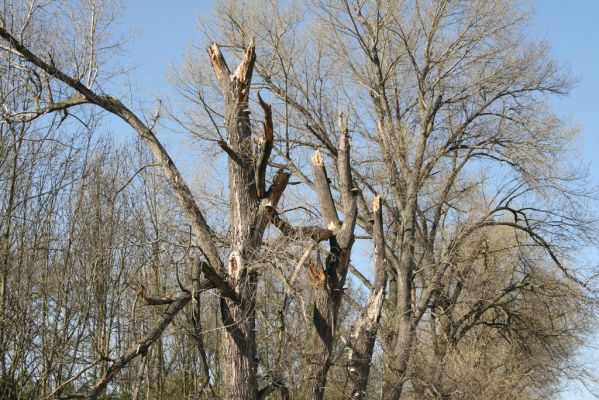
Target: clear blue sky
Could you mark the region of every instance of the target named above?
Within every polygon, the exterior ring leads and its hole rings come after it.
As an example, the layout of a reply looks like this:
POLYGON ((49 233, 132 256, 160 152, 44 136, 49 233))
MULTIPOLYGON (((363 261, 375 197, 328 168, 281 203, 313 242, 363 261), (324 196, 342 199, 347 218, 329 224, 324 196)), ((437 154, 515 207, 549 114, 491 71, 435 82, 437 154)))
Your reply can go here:
POLYGON ((535 6, 536 12, 533 29, 538 32, 541 38, 545 38, 552 46, 554 57, 565 64, 572 74, 580 80, 570 96, 557 100, 558 111, 570 116, 572 120, 582 125, 583 157, 591 163, 591 171, 595 181, 599 183, 599 158, 597 153, 599 149, 599 110, 598 106, 599 94, 599 1, 593 0, 538 0, 535 6))
MULTIPOLYGON (((581 125, 582 157, 590 163, 591 176, 595 184, 599 183, 599 59, 599 0, 538 0, 535 5, 536 14, 533 29, 551 44, 555 58, 564 63, 573 75, 578 78, 578 84, 569 96, 560 99, 555 102, 558 111, 568 116, 575 122, 581 125)), ((573 389, 563 394, 562 400, 581 400, 592 399, 591 395, 578 385, 573 385, 573 389)), ((599 372, 599 352, 595 349, 588 352, 589 360, 595 364, 595 377, 599 372)), ((595 344, 599 346, 599 340, 595 340, 595 344)))
MULTIPOLYGON (((592 180, 599 184, 599 6, 599 0, 539 0, 534 3, 536 14, 530 31, 549 42, 553 50, 553 56, 567 68, 578 80, 578 84, 569 96, 556 100, 554 104, 560 113, 571 118, 573 122, 581 125, 582 158, 590 164, 592 180)), ((126 1, 123 22, 125 26, 134 28, 136 32, 134 39, 129 45, 130 57, 138 67, 134 77, 136 86, 142 88, 149 96, 165 94, 168 89, 165 82, 164 75, 170 64, 180 62, 182 53, 197 33, 198 14, 206 12, 210 7, 210 0, 175 0, 169 1, 145 0, 126 1)), ((584 400, 593 398, 575 385, 571 390, 563 394, 561 400, 584 400)), ((599 351, 591 350, 588 357, 597 361, 599 372, 599 351)))

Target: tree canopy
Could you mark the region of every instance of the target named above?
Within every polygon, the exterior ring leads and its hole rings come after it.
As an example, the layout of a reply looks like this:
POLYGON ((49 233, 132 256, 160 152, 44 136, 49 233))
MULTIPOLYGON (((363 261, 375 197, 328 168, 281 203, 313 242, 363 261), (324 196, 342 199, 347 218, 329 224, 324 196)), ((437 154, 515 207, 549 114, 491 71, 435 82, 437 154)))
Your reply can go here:
POLYGON ((597 244, 596 193, 577 154, 577 128, 550 105, 552 97, 568 94, 574 82, 551 56, 549 46, 528 34, 529 8, 516 0, 309 0, 296 2, 216 0, 184 62, 169 73, 172 94, 151 104, 139 94, 114 92, 115 82, 136 81, 135 72, 121 67, 129 55, 115 25, 121 23, 119 3, 99 0, 5 0, 0 3, 0 345, 0 399, 168 399, 172 398, 275 399, 542 399, 558 396, 565 378, 586 380, 589 371, 578 359, 596 325, 596 270, 580 253, 597 244), (165 146, 164 136, 177 131, 191 147, 192 161, 165 146), (137 136, 132 140, 112 138, 107 121, 119 119, 137 136))

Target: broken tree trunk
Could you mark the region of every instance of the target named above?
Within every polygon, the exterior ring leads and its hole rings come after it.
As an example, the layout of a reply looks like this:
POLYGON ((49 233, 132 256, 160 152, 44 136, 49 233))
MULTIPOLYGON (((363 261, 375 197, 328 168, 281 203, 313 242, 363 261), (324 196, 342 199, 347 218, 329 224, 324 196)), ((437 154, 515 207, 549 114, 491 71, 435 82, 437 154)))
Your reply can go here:
POLYGON ((310 357, 310 363, 306 391, 311 399, 323 400, 328 373, 330 369, 337 325, 337 316, 342 298, 350 260, 351 251, 354 241, 354 232, 357 215, 357 202, 353 187, 350 163, 350 144, 348 134, 347 123, 340 114, 339 125, 341 131, 338 144, 337 171, 339 182, 339 190, 342 198, 344 217, 343 224, 339 221, 322 157, 319 151, 315 152, 311 160, 314 172, 316 189, 323 217, 328 229, 333 232, 329 240, 330 249, 326 261, 326 268, 319 262, 309 264, 309 270, 314 292, 313 321, 315 332, 313 347, 313 353, 310 357))
POLYGON ((255 307, 258 276, 250 267, 262 243, 262 236, 288 181, 289 174, 279 171, 268 191, 265 188, 265 172, 272 147, 273 135, 271 108, 259 97, 260 105, 265 113, 263 147, 255 154, 252 138, 249 104, 249 95, 255 59, 253 40, 247 48, 244 56, 234 73, 230 71, 218 45, 212 43, 207 49, 225 104, 225 126, 227 133, 227 141, 219 143, 228 155, 229 193, 231 238, 228 268, 230 283, 236 294, 236 300, 221 298, 222 319, 225 329, 224 339, 225 359, 224 377, 226 396, 232 399, 256 399, 259 394, 256 376, 256 330, 255 307))
POLYGON ((348 344, 348 370, 351 381, 350 399, 365 399, 373 352, 378 330, 378 325, 385 297, 386 276, 385 269, 385 246, 383 232, 381 198, 377 194, 373 203, 373 213, 374 221, 372 233, 375 257, 375 278, 372 289, 365 306, 357 319, 348 344))

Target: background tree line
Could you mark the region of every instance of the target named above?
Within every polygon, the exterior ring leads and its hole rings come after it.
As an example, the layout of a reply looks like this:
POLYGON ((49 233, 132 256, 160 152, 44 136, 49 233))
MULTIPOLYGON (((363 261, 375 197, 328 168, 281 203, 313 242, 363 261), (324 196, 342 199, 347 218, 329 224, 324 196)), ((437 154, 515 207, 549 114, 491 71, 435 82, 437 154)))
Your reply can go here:
POLYGON ((596 326, 596 291, 593 266, 579 254, 596 243, 595 192, 576 156, 576 129, 549 105, 552 96, 567 94, 573 82, 551 58, 547 46, 526 35, 529 9, 517 1, 399 1, 331 0, 299 2, 251 1, 215 1, 212 15, 201 24, 201 42, 170 75, 174 97, 148 107, 132 94, 120 96, 115 88, 135 77, 124 67, 122 39, 115 32, 120 5, 104 1, 1 1, 0 6, 0 95, 2 99, 0 145, 0 399, 169 399, 174 398, 287 399, 291 398, 474 399, 537 399, 557 396, 564 379, 586 379, 588 371, 577 358, 596 326), (178 169, 189 161, 166 149, 159 133, 183 130, 196 149, 190 168, 178 169), (137 138, 110 137, 107 121, 119 118, 137 138))

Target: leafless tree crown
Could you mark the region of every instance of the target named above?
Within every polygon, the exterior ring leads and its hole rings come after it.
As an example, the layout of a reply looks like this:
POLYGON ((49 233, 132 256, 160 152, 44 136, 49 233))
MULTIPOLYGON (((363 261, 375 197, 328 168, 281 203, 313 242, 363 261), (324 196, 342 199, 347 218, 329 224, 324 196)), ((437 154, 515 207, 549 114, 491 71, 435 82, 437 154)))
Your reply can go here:
POLYGON ((551 58, 548 46, 528 35, 529 8, 513 0, 313 0, 297 2, 216 0, 183 64, 169 72, 173 96, 155 101, 114 88, 136 80, 126 67, 126 40, 113 34, 122 9, 115 1, 3 0, 0 9, 0 400, 35 399, 444 399, 543 399, 557 396, 565 379, 587 381, 589 371, 577 358, 595 327, 596 307, 594 272, 578 255, 596 243, 595 194, 575 156, 577 130, 551 107, 551 96, 567 94, 573 82, 551 58), (174 131, 181 132, 194 160, 170 150, 174 131), (111 137, 108 121, 121 120, 135 138, 111 137))

